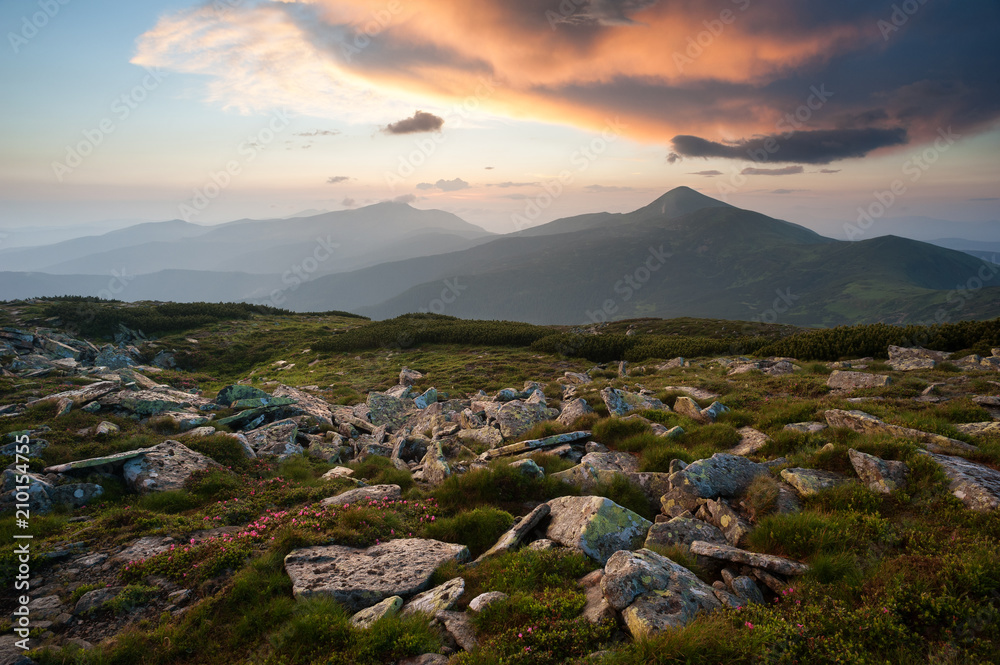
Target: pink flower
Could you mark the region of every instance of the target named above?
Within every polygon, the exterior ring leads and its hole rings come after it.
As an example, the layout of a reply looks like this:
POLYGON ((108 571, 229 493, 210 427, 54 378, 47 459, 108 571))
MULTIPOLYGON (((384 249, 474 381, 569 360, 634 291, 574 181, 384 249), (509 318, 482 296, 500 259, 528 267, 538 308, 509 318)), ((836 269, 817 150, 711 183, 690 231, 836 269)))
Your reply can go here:
POLYGON ((748 621, 746 623, 745 621, 745 626, 752 630, 754 627, 752 623, 748 621))

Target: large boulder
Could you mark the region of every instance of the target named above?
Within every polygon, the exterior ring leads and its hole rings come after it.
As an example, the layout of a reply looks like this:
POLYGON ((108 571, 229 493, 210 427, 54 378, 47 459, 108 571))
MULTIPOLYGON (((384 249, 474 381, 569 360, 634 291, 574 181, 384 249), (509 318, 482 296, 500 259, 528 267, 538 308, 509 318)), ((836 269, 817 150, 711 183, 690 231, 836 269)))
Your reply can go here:
POLYGON ((381 543, 366 549, 359 549, 335 545, 309 547, 295 550, 286 556, 284 562, 286 571, 291 579, 293 595, 299 599, 322 595, 329 596, 356 612, 393 596, 409 597, 426 589, 433 573, 440 565, 453 560, 463 562, 469 558, 467 547, 426 539, 399 539, 381 543))
POLYGON ((206 456, 192 450, 175 440, 167 440, 160 444, 144 450, 142 454, 128 459, 123 466, 123 474, 127 485, 134 491, 141 494, 182 489, 187 481, 193 473, 213 468, 223 468, 218 463, 206 456))
POLYGON ((600 586, 606 601, 614 608, 622 611, 622 617, 634 638, 642 638, 668 629, 682 627, 691 621, 701 612, 709 612, 722 607, 711 587, 698 579, 692 572, 667 558, 645 548, 635 552, 618 551, 608 560, 600 586))
POLYGON ((848 482, 847 478, 840 474, 823 470, 802 468, 786 468, 781 471, 781 476, 783 480, 793 487, 798 494, 803 497, 814 495, 820 492, 848 482))
POLYGON ((450 610, 465 591, 465 582, 463 578, 457 577, 443 584, 414 596, 403 608, 401 614, 408 615, 422 613, 434 616, 437 612, 450 610))
POLYGON ((510 444, 487 451, 479 456, 480 461, 488 461, 496 458, 521 454, 539 450, 554 448, 590 437, 591 431, 582 430, 547 437, 540 439, 532 439, 510 444))
POLYGON ((298 424, 293 420, 287 419, 274 422, 256 429, 245 432, 244 435, 257 456, 264 457, 277 457, 280 461, 295 455, 300 455, 304 452, 302 446, 297 443, 298 431, 298 424))
POLYGON ((891 381, 889 375, 880 375, 854 371, 850 371, 834 370, 830 375, 827 382, 827 386, 834 389, 843 390, 852 390, 866 388, 882 387, 890 385, 891 381))
POLYGON ((218 393, 215 402, 221 406, 228 407, 239 400, 256 398, 260 399, 265 398, 271 398, 270 394, 258 388, 249 385, 237 384, 232 384, 221 389, 218 393))
POLYGON ((908 467, 904 462, 883 460, 877 457, 863 453, 852 448, 848 452, 851 463, 862 482, 871 490, 879 493, 888 494, 904 485, 908 474, 908 467))
POLYGON ((688 489, 701 498, 734 497, 743 494, 755 477, 769 474, 768 466, 750 460, 742 456, 723 453, 716 453, 710 458, 696 461, 670 476, 671 485, 676 488, 688 489))
POLYGON ((295 408, 302 413, 311 417, 321 424, 333 425, 333 413, 331 405, 323 400, 304 391, 281 384, 272 392, 275 397, 287 398, 294 400, 295 408))
POLYGON ((1000 472, 960 457, 936 454, 929 454, 930 458, 939 464, 950 482, 950 491, 970 509, 983 512, 1000 509, 1000 472))
POLYGON ((966 443, 940 435, 887 423, 872 415, 862 411, 829 410, 824 413, 830 427, 842 427, 866 434, 887 434, 894 437, 914 439, 923 443, 929 452, 947 454, 976 452, 978 448, 966 443))
POLYGON ((604 497, 592 496, 567 496, 549 500, 551 519, 545 537, 561 544, 581 551, 602 564, 617 550, 632 549, 642 546, 652 522, 604 497))
POLYGON ((674 546, 688 548, 692 542, 699 540, 720 544, 727 544, 726 536, 717 527, 701 520, 680 516, 665 522, 654 523, 649 530, 644 547, 649 548, 653 546, 669 547, 674 546))
POLYGON ((537 402, 532 403, 519 400, 512 400, 502 405, 497 411, 495 418, 501 434, 505 440, 510 440, 528 431, 538 423, 554 419, 559 415, 559 411, 537 402))
POLYGON ((384 425, 394 431, 404 425, 407 420, 416 410, 412 400, 395 398, 378 392, 369 392, 367 399, 368 420, 377 427, 384 425))
POLYGON ((424 480, 432 485, 440 485, 452 473, 451 468, 442 449, 440 442, 435 441, 428 445, 426 453, 422 460, 423 468, 423 476, 424 480))
POLYGON ((580 486, 584 491, 589 491, 601 483, 611 482, 615 475, 628 475, 638 473, 639 463, 637 457, 625 452, 608 452, 606 453, 589 453, 584 456, 579 464, 569 469, 552 474, 551 477, 580 486))
POLYGON ((559 423, 568 428, 573 426, 577 419, 593 411, 584 398, 578 398, 571 401, 564 403, 561 411, 557 419, 559 423))
POLYGON ((908 348, 896 346, 888 346, 888 353, 889 358, 888 363, 895 371, 906 371, 922 369, 932 369, 940 362, 947 360, 952 354, 920 348, 908 348))
POLYGON ((656 398, 638 393, 633 393, 610 387, 605 387, 600 394, 610 413, 617 416, 623 416, 633 411, 640 410, 671 410, 665 404, 656 398))

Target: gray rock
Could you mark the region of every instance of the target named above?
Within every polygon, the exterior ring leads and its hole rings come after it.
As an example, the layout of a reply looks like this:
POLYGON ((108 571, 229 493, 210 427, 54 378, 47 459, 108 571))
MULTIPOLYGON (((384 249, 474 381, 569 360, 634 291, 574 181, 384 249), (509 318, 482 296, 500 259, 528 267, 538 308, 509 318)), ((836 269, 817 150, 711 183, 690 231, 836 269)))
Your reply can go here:
POLYGON ((443 624, 445 629, 459 647, 466 651, 472 651, 479 645, 475 635, 474 627, 466 614, 461 612, 445 611, 438 611, 434 617, 443 624))
POLYGON ((296 421, 289 419, 274 422, 246 432, 244 434, 250 446, 258 457, 276 457, 281 460, 303 453, 303 448, 297 442, 298 432, 298 425, 296 421))
POLYGON ((521 400, 513 400, 504 404, 497 410, 496 419, 501 434, 505 440, 512 439, 528 431, 537 424, 549 420, 555 419, 559 414, 558 410, 547 407, 543 404, 525 402, 521 400))
POLYGON ((569 443, 585 439, 591 436, 591 431, 584 430, 551 436, 540 439, 533 439, 506 445, 486 452, 479 456, 480 461, 488 461, 500 457, 517 455, 538 450, 553 448, 569 443))
POLYGON ((468 607, 470 611, 476 612, 480 612, 491 604, 505 600, 509 598, 507 594, 500 592, 487 592, 479 595, 471 600, 468 607))
POLYGON ((393 484, 383 484, 356 488, 335 496, 326 498, 320 502, 322 506, 342 507, 346 505, 363 504, 374 502, 396 501, 401 499, 401 487, 393 484))
POLYGON ((827 386, 834 389, 843 390, 852 390, 866 388, 883 387, 891 384, 891 378, 887 375, 880 375, 861 372, 834 370, 830 375, 827 382, 827 386))
POLYGON ((71 506, 76 508, 88 505, 103 495, 104 491, 101 485, 90 483, 73 483, 54 487, 50 493, 50 498, 54 504, 62 504, 71 506))
POLYGON ((905 485, 909 469, 907 465, 900 461, 887 461, 877 457, 863 453, 852 448, 848 452, 851 463, 862 482, 872 491, 884 494, 889 494, 905 485))
POLYGON ((839 485, 849 481, 846 477, 836 473, 816 469, 794 468, 789 468, 781 471, 781 476, 800 496, 804 497, 816 494, 822 491, 839 485))
POLYGON ((567 496, 550 500, 548 504, 551 510, 551 520, 546 532, 547 538, 563 545, 577 549, 601 563, 605 563, 613 553, 622 549, 632 549, 642 544, 652 523, 644 518, 604 497, 588 496, 579 497, 567 496))
POLYGON ((448 581, 443 584, 418 594, 405 604, 401 612, 403 616, 422 613, 434 616, 439 612, 451 609, 464 592, 465 588, 465 582, 463 578, 459 577, 448 581))
POLYGON ((827 428, 827 424, 813 421, 806 421, 808 422, 792 423, 786 424, 783 428, 783 430, 790 431, 795 431, 808 434, 811 433, 817 433, 827 428))
POLYGON ((633 411, 640 410, 671 410, 658 399, 643 394, 624 391, 615 388, 605 387, 600 394, 611 415, 623 416, 633 411))
POLYGON ((98 609, 107 602, 112 600, 118 596, 125 588, 121 586, 99 588, 88 592, 81 596, 74 607, 73 614, 80 615, 88 613, 98 609))
POLYGON ((577 583, 585 590, 586 603, 580 616, 591 623, 598 623, 609 620, 614 621, 617 617, 617 612, 605 598, 601 586, 604 575, 603 569, 597 569, 580 579, 577 583))
POLYGON ((695 541, 690 548, 692 553, 721 561, 732 563, 737 563, 779 574, 789 576, 801 575, 809 571, 809 566, 786 558, 752 552, 725 545, 708 543, 703 541, 695 541))
POLYGON ((369 628, 377 621, 385 617, 397 615, 403 606, 403 599, 399 596, 391 596, 370 607, 361 610, 353 615, 350 620, 351 624, 359 628, 365 629, 369 628))
POLYGON ((295 401, 295 410, 311 417, 321 424, 332 425, 334 419, 332 407, 329 403, 302 390, 279 384, 273 393, 275 397, 291 399, 295 401))
POLYGON ((751 427, 743 427, 738 430, 741 437, 740 441, 735 447, 728 451, 731 455, 745 456, 754 454, 767 445, 772 440, 767 435, 751 427))
POLYGON ((976 452, 978 448, 967 443, 939 435, 887 423, 872 415, 862 411, 827 410, 824 415, 830 427, 841 427, 867 434, 887 434, 894 437, 915 439, 923 443, 929 452, 935 453, 950 454, 976 452))
POLYGON ((950 490, 954 496, 961 500, 966 507, 972 510, 983 512, 1000 509, 1000 472, 980 464, 959 457, 936 454, 929 454, 932 459, 939 464, 950 482, 950 490))
POLYGON ((745 576, 741 576, 733 578, 731 586, 733 593, 742 600, 744 604, 764 604, 764 598, 759 588, 752 578, 745 576))
POLYGON ((411 386, 423 379, 425 375, 420 372, 403 367, 399 375, 399 385, 406 386, 411 386))
POLYGON ((726 536, 715 526, 700 520, 684 517, 676 517, 666 522, 654 523, 649 530, 644 546, 647 550, 653 546, 669 547, 674 546, 688 548, 693 541, 700 540, 720 544, 727 544, 726 536))
POLYGON ((695 461, 682 470, 670 476, 671 483, 674 488, 683 488, 688 489, 701 498, 734 497, 743 494, 755 478, 769 473, 767 467, 741 456, 723 453, 717 453, 710 458, 695 461))
POLYGON ((501 536, 495 545, 479 557, 480 560, 515 549, 529 532, 539 525, 543 519, 550 514, 550 505, 542 503, 536 507, 501 536))
POLYGON ((134 491, 141 494, 183 489, 185 483, 194 472, 223 467, 206 456, 192 450, 177 441, 167 440, 160 444, 144 450, 142 454, 127 460, 123 467, 123 475, 127 485, 134 491))
POLYGON ((717 500, 708 500, 699 511, 697 516, 704 516, 706 521, 720 529, 729 545, 736 546, 740 545, 752 529, 751 525, 741 516, 736 513, 723 499, 717 500))
POLYGON ((367 399, 367 406, 369 414, 369 421, 377 427, 383 425, 394 431, 404 425, 407 420, 415 411, 412 401, 395 398, 378 392, 369 392, 367 399))
POLYGON ((478 444, 492 449, 502 445, 504 440, 498 428, 488 426, 475 429, 463 429, 458 432, 458 437, 463 443, 470 444, 478 444))
POLYGON ((400 539, 381 543, 363 550, 335 545, 309 547, 295 550, 285 557, 285 568, 293 583, 293 594, 297 599, 326 594, 354 611, 369 607, 386 598, 396 595, 408 597, 426 589, 432 574, 441 565, 452 560, 463 562, 469 558, 467 547, 425 539, 400 539))
POLYGON ((517 461, 511 462, 510 466, 514 467, 521 471, 524 475, 537 480, 542 480, 545 476, 545 472, 533 459, 523 459, 517 461))
POLYGON ((585 415, 594 411, 583 398, 578 398, 571 401, 564 403, 561 411, 557 419, 558 422, 567 428, 572 427, 576 420, 585 415))
POLYGON ((432 404, 437 403, 438 395, 436 388, 431 387, 422 394, 414 398, 414 404, 417 409, 425 409, 432 404))
POLYGON ((452 473, 451 467, 448 463, 441 446, 440 442, 434 442, 427 447, 427 452, 422 461, 424 480, 434 486, 439 485, 452 473))
POLYGON ((585 491, 589 491, 599 484, 612 481, 615 475, 626 475, 638 472, 639 464, 637 457, 625 452, 610 452, 606 453, 587 453, 578 465, 569 469, 552 474, 551 477, 579 486, 585 491))

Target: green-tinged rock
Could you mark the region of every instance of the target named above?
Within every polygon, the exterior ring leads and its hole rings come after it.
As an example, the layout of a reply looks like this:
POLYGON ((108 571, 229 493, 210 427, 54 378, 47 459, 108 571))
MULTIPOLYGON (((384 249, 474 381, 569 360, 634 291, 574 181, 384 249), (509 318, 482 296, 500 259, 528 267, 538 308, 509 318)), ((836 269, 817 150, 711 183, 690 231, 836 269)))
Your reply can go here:
POLYGON ((531 429, 539 423, 557 418, 560 412, 556 409, 550 408, 539 402, 527 402, 520 400, 514 400, 504 404, 497 410, 496 419, 501 434, 505 440, 515 438, 531 429))
POLYGON ((905 485, 909 470, 907 465, 900 461, 889 461, 863 453, 852 448, 848 452, 850 460, 855 471, 863 483, 872 491, 884 494, 889 494, 905 485))
POLYGON ((793 487, 800 496, 804 497, 816 494, 822 491, 847 482, 848 478, 836 473, 817 469, 789 468, 781 471, 781 476, 787 483, 793 487))
POLYGON ((717 453, 710 458, 695 461, 680 471, 671 475, 670 479, 673 487, 690 489, 693 493, 702 498, 733 497, 743 494, 755 477, 769 474, 767 467, 752 461, 742 456, 723 453, 717 453))
POLYGON ((378 392, 369 392, 366 403, 369 413, 369 421, 377 427, 384 425, 394 430, 402 426, 415 410, 413 401, 395 398, 378 392))
POLYGON ((440 611, 450 610, 465 591, 465 580, 459 576, 443 584, 414 596, 403 608, 401 614, 405 616, 421 613, 433 616, 440 611))
POLYGON ((609 452, 605 453, 589 453, 584 456, 579 464, 569 469, 552 474, 551 477, 579 486, 584 491, 589 491, 601 483, 611 482, 615 475, 626 475, 638 472, 639 464, 637 457, 625 452, 609 452))
POLYGON ((439 441, 435 441, 428 445, 427 451, 422 461, 423 465, 423 472, 424 480, 434 486, 439 485, 452 473, 451 468, 443 451, 439 441))
POLYGON ((391 596, 370 607, 362 610, 353 615, 350 620, 351 624, 359 628, 365 629, 369 628, 377 621, 385 617, 397 615, 403 606, 403 599, 399 596, 391 596))
POLYGON ((610 387, 605 387, 600 394, 611 415, 623 416, 633 411, 642 410, 657 410, 670 411, 669 407, 660 400, 650 396, 625 391, 610 387))
POLYGON ((268 393, 255 387, 248 385, 234 384, 225 387, 220 390, 215 400, 216 403, 225 406, 229 406, 240 400, 249 399, 267 399, 272 396, 268 393))
POLYGON ((551 520, 546 532, 546 537, 565 546, 577 549, 601 563, 605 563, 614 552, 625 549, 632 549, 642 546, 652 522, 604 497, 590 496, 576 497, 568 496, 549 500, 551 520))
POLYGON ((265 394, 263 397, 252 397, 235 400, 230 406, 235 410, 254 409, 264 407, 272 407, 287 406, 296 404, 296 400, 286 397, 274 397, 265 394))
POLYGON ((677 546, 688 548, 692 542, 699 540, 719 544, 727 544, 726 536, 717 527, 700 520, 686 517, 676 517, 666 522, 654 523, 650 528, 644 544, 645 549, 654 546, 668 547, 677 546))
POLYGON ((795 576, 805 574, 811 568, 805 564, 781 557, 753 552, 725 545, 709 543, 704 541, 696 541, 691 544, 690 549, 693 554, 731 563, 743 564, 755 568, 759 568, 770 572, 788 576, 795 576))
POLYGON ((481 461, 486 461, 505 456, 510 456, 537 450, 545 449, 588 438, 592 435, 590 431, 578 431, 537 439, 529 440, 511 444, 487 451, 478 457, 481 461))

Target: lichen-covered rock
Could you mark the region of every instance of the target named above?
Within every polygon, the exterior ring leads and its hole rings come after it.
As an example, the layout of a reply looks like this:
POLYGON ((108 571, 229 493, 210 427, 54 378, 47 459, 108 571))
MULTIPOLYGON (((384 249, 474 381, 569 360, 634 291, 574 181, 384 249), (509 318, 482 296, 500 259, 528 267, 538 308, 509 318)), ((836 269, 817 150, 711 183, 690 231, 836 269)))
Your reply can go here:
POLYGON ((751 577, 745 576, 734 577, 731 586, 733 593, 738 597, 746 604, 764 604, 764 598, 762 593, 756 583, 751 577))
POLYGON ((602 594, 612 607, 622 611, 622 617, 634 638, 647 637, 661 631, 686 625, 701 612, 709 612, 722 607, 712 588, 699 580, 693 573, 669 559, 647 549, 641 549, 635 552, 617 551, 608 561, 601 583, 602 594))
POLYGON ((852 448, 848 452, 849 458, 854 469, 863 483, 872 491, 884 494, 888 494, 904 485, 908 474, 908 467, 904 462, 883 460, 877 457, 863 453, 852 448))
POLYGON ((439 485, 452 473, 451 468, 442 449, 440 442, 433 442, 427 447, 427 451, 422 461, 424 480, 432 485, 439 485))
POLYGON ((487 451, 478 457, 482 461, 488 461, 500 457, 516 455, 533 451, 552 448, 587 438, 591 435, 590 431, 583 430, 551 436, 540 439, 533 439, 510 444, 487 451))
POLYGON ((299 389, 279 384, 273 392, 274 397, 294 400, 295 410, 311 417, 321 424, 332 425, 334 419, 331 405, 323 400, 299 389))
POLYGON ((403 605, 403 599, 399 596, 391 596, 368 608, 361 610, 353 615, 350 620, 351 624, 359 628, 365 629, 369 628, 377 621, 385 617, 392 616, 398 614, 403 605))
POLYGON ((367 400, 368 420, 376 427, 384 425, 394 431, 403 425, 414 411, 412 400, 399 399, 373 391, 368 394, 367 400))
POLYGON ((495 448, 503 444, 504 439, 498 428, 490 427, 481 427, 477 429, 463 429, 458 432, 457 436, 463 443, 470 444, 477 444, 491 448, 495 448))
POLYGON ((690 418, 695 421, 701 423, 707 422, 701 412, 701 408, 691 397, 685 396, 680 396, 675 401, 673 407, 674 411, 680 415, 690 418))
POLYGON ((517 461, 511 462, 510 466, 518 469, 521 473, 530 478, 540 480, 545 477, 544 469, 537 464, 533 459, 523 459, 517 461))
POLYGON ((583 491, 589 491, 601 483, 611 482, 615 475, 628 475, 638 472, 639 464, 637 457, 625 452, 610 452, 606 453, 588 453, 581 460, 580 464, 567 470, 551 474, 551 477, 580 486, 583 491))
POLYGON ((565 546, 577 549, 603 564, 615 552, 622 549, 633 549, 642 545, 652 522, 604 497, 588 496, 578 497, 568 496, 549 500, 551 520, 546 532, 546 537, 565 546))
POLYGON ((437 403, 438 395, 436 388, 431 387, 422 394, 414 398, 414 406, 418 409, 425 409, 432 404, 437 403))
POLYGON ((559 411, 539 403, 530 403, 519 400, 512 400, 502 405, 497 411, 495 418, 501 434, 505 440, 515 438, 534 427, 538 423, 554 419, 559 415, 559 411))
POLYGON ((872 434, 887 434, 895 437, 915 439, 923 443, 929 452, 935 453, 950 454, 976 452, 978 448, 969 444, 937 434, 929 433, 884 422, 871 414, 861 411, 827 410, 825 414, 825 418, 831 427, 844 427, 861 433, 872 434))
POLYGON ((969 509, 982 512, 1000 509, 1000 472, 985 466, 960 457, 936 454, 929 454, 930 458, 939 464, 950 482, 949 488, 953 495, 962 501, 969 509))
POLYGON ((710 458, 695 461, 682 470, 670 476, 672 487, 689 489, 700 498, 734 497, 743 494, 756 476, 769 474, 768 468, 764 465, 754 462, 742 456, 723 453, 717 453, 710 458))
POLYGON ((584 398, 578 398, 571 401, 564 403, 561 411, 557 419, 558 422, 568 428, 573 426, 577 419, 593 411, 584 398))
POLYGON ((793 468, 788 468, 781 471, 781 477, 802 497, 810 496, 849 481, 846 477, 836 473, 817 469, 793 468))
POLYGON ((508 595, 502 592, 493 591, 480 594, 471 600, 468 607, 471 612, 480 612, 490 605, 508 599, 508 595))
POLYGON ((708 500, 699 511, 699 517, 704 510, 706 521, 720 529, 728 543, 733 546, 737 546, 741 544, 752 529, 751 525, 731 508, 725 501, 721 500, 708 500))
POLYGON ((991 422, 969 423, 957 424, 953 426, 961 433, 973 436, 994 435, 1000 434, 1000 422, 996 421, 991 422))
POLYGON ((671 410, 657 398, 641 394, 629 392, 610 387, 605 387, 600 394, 611 415, 623 416, 633 411, 640 410, 671 410))
POLYGON ((673 509, 677 508, 691 512, 692 514, 698 510, 700 496, 694 492, 692 486, 686 486, 682 487, 673 487, 660 498, 661 508, 664 514, 672 514, 673 509))
POLYGON ((656 546, 666 547, 677 546, 688 548, 693 541, 700 540, 721 544, 727 544, 726 536, 716 526, 697 519, 682 517, 676 517, 666 522, 654 523, 650 528, 644 545, 646 549, 656 546))
POLYGON ((408 597, 426 589, 433 573, 440 565, 453 560, 462 562, 468 559, 468 549, 463 546, 425 539, 399 539, 381 543, 363 550, 335 545, 309 547, 295 550, 285 557, 284 566, 293 584, 293 595, 298 599, 321 595, 329 596, 356 612, 392 596, 408 597))
POLYGON ((395 501, 401 499, 401 487, 393 484, 384 484, 356 488, 322 500, 320 505, 335 507, 340 507, 357 504, 365 504, 373 502, 395 501))
POLYGON ((450 610, 465 590, 465 582, 463 578, 458 577, 436 587, 418 594, 405 604, 401 612, 404 616, 421 613, 433 616, 440 611, 450 610))
POLYGON ((695 541, 690 548, 693 554, 731 563, 737 563, 783 575, 790 576, 802 575, 809 571, 809 566, 786 558, 752 552, 725 545, 714 544, 703 541, 695 541))
POLYGON ((790 431, 795 431, 807 434, 812 433, 817 433, 825 429, 829 426, 825 423, 813 421, 805 421, 807 422, 791 423, 784 425, 783 430, 790 431))
POLYGON ((424 378, 424 374, 418 371, 412 370, 407 367, 403 367, 400 372, 399 377, 399 385, 404 386, 411 386, 424 378))
POLYGON ((744 427, 737 430, 741 437, 740 442, 728 452, 733 455, 744 456, 755 454, 772 440, 767 435, 751 427, 744 427))
POLYGON ((194 472, 223 467, 208 457, 190 449, 179 442, 172 440, 167 440, 160 444, 144 450, 142 454, 128 459, 123 466, 123 474, 127 485, 134 491, 141 494, 183 489, 186 482, 194 472))
POLYGON ((434 615, 437 620, 443 625, 445 630, 452 638, 459 647, 465 651, 473 651, 478 645, 474 627, 470 619, 466 613, 453 611, 441 610, 434 615))
POLYGON ((91 503, 103 495, 104 491, 102 486, 98 484, 88 483, 72 483, 53 487, 50 492, 50 497, 54 505, 68 505, 75 508, 85 506, 91 503))
POLYGON ((298 431, 298 424, 293 420, 288 419, 274 422, 244 433, 249 444, 257 456, 264 457, 277 457, 280 461, 295 455, 300 455, 304 452, 302 446, 297 443, 298 431))
POLYGON ((225 387, 219 391, 215 400, 217 404, 227 407, 238 401, 243 399, 264 398, 271 398, 270 394, 258 388, 248 385, 234 384, 225 387))
POLYGON ((866 388, 882 387, 890 385, 892 379, 887 375, 880 375, 854 371, 850 371, 834 370, 830 375, 827 382, 827 386, 834 389, 845 390, 852 390, 866 388))

